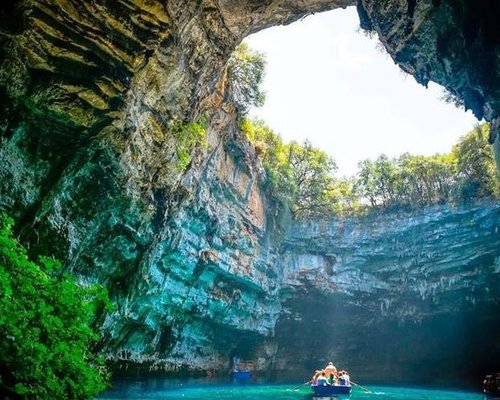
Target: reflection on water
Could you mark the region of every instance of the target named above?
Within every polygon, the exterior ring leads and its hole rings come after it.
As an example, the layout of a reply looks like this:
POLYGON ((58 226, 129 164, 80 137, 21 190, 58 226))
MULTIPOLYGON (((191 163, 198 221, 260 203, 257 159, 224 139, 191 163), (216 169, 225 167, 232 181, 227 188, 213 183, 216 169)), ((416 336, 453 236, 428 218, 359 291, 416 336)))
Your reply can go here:
POLYGON ((274 384, 252 383, 243 385, 229 384, 225 381, 216 381, 212 379, 192 380, 150 379, 141 381, 122 380, 114 383, 113 388, 102 395, 99 399, 114 400, 120 399, 143 400, 147 399, 218 400, 325 400, 332 399, 347 400, 486 400, 482 394, 468 391, 448 390, 441 390, 421 388, 379 386, 366 386, 370 393, 354 387, 350 396, 337 396, 330 398, 313 398, 310 388, 306 386, 293 390, 299 383, 291 384, 274 384))

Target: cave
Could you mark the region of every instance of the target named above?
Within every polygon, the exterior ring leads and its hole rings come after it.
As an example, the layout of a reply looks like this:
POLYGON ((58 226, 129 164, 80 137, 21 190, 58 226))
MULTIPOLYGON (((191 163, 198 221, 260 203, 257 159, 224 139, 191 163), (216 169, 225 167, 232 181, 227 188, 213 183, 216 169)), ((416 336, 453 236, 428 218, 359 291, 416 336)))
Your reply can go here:
POLYGON ((271 26, 291 23, 309 14, 356 5, 363 29, 376 32, 386 50, 399 67, 425 86, 431 81, 442 85, 478 117, 492 123, 490 140, 500 166, 499 39, 500 2, 492 0, 362 0, 244 1, 240 0, 138 1, 23 0, 0 10, 0 207, 16 219, 16 234, 33 255, 55 255, 64 261, 64 268, 84 281, 105 283, 117 308, 106 316, 103 326, 103 355, 119 369, 124 354, 134 354, 124 362, 150 363, 165 371, 224 371, 237 350, 255 359, 259 369, 297 378, 332 358, 349 365, 363 379, 375 381, 450 383, 467 380, 475 382, 487 372, 499 368, 500 294, 500 205, 487 204, 450 208, 438 206, 419 212, 343 220, 293 221, 288 211, 270 201, 263 190, 261 168, 254 149, 238 130, 236 109, 227 98, 225 68, 232 51, 248 35, 271 26), (180 134, 205 119, 207 142, 190 148, 180 134), (328 337, 328 352, 308 352, 309 338, 328 337), (330 308, 332 319, 326 323, 313 315, 318 306, 330 308), (314 279, 320 269, 330 271, 328 282, 319 288, 314 279), (188 161, 179 164, 180 148, 189 148, 188 161), (466 364, 470 370, 456 370, 454 366, 466 364))

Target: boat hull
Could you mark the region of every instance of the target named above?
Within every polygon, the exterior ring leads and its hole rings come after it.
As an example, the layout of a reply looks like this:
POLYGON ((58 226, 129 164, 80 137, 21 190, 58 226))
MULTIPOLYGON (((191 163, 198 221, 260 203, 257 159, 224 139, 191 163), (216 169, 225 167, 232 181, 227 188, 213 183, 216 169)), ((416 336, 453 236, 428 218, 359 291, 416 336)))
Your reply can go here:
POLYGON ((343 385, 335 386, 326 385, 322 386, 311 386, 312 389, 315 397, 328 397, 336 395, 349 395, 351 392, 351 386, 347 386, 343 385))
POLYGON ((238 382, 247 382, 251 380, 252 376, 251 372, 249 371, 233 371, 232 373, 232 377, 233 381, 238 382))

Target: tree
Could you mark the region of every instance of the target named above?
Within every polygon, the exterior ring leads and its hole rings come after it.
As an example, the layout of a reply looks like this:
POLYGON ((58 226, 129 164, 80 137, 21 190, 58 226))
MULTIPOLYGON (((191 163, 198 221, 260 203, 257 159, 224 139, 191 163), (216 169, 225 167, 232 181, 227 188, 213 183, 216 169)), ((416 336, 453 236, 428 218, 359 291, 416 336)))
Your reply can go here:
POLYGON ((292 179, 297 192, 293 204, 292 211, 295 217, 302 217, 314 215, 321 215, 333 212, 334 201, 329 194, 332 193, 334 182, 333 174, 337 167, 333 159, 324 152, 312 146, 310 142, 306 140, 303 145, 293 141, 289 144, 288 148, 292 179))
POLYGON ((398 179, 398 170, 393 160, 390 160, 385 154, 381 154, 376 160, 374 164, 377 191, 382 203, 386 206, 394 205, 397 201, 396 188, 396 183, 398 179))
POLYGON ((442 93, 442 95, 440 99, 444 101, 446 103, 451 104, 458 108, 462 109, 466 109, 464 100, 463 99, 458 93, 449 88, 443 88, 442 93))
POLYGON ((288 146, 282 141, 281 137, 277 134, 261 120, 250 120, 244 117, 240 122, 240 129, 255 147, 257 153, 261 159, 267 175, 266 186, 271 196, 280 201, 284 201, 290 208, 296 195, 297 189, 292 178, 292 170, 288 158, 288 146))
POLYGON ((399 196, 398 203, 416 207, 449 201, 451 201, 456 185, 456 177, 454 157, 450 154, 438 154, 431 156, 411 155, 407 153, 399 157, 396 162, 400 171, 398 180, 399 188, 398 187, 399 196))
POLYGON ((458 173, 460 181, 459 191, 463 199, 497 196, 500 194, 499 182, 496 170, 492 149, 488 142, 490 126, 485 123, 477 127, 462 138, 459 142, 453 149, 453 153, 457 161, 458 173))
POLYGON ((390 158, 383 154, 375 160, 364 160, 359 163, 357 176, 346 179, 335 178, 336 166, 334 160, 321 150, 314 148, 308 140, 301 144, 296 142, 284 143, 280 137, 261 121, 251 121, 245 118, 241 124, 241 128, 255 147, 257 153, 261 158, 267 173, 267 187, 272 197, 286 201, 295 218, 301 218, 311 216, 339 214, 354 214, 364 212, 368 204, 372 209, 417 208, 435 204, 465 202, 480 198, 500 196, 500 186, 491 149, 488 143, 489 127, 485 124, 463 137, 450 153, 429 156, 405 154, 395 158, 390 158))
POLYGON ((359 162, 358 167, 359 170, 357 184, 360 195, 364 198, 368 200, 371 207, 375 207, 382 201, 379 198, 376 172, 375 165, 373 161, 367 159, 359 162))
POLYGON ((355 215, 359 214, 363 211, 363 207, 360 201, 360 197, 358 181, 355 177, 334 179, 333 184, 329 190, 327 195, 328 199, 332 204, 333 212, 338 215, 355 215))
POLYGON ((263 81, 265 72, 266 62, 263 54, 250 49, 246 43, 241 43, 233 53, 228 62, 229 89, 238 111, 242 114, 246 114, 251 106, 256 106, 258 107, 263 105, 265 100, 265 95, 260 86, 263 81))
POLYGON ((86 287, 79 286, 73 277, 66 276, 60 272, 60 263, 52 258, 42 256, 37 264, 28 258, 26 250, 12 236, 12 220, 4 214, 0 214, 0 391, 4 399, 85 399, 93 397, 106 387, 108 378, 102 359, 93 354, 91 348, 97 338, 96 334, 90 326, 97 309, 106 306, 107 298, 104 290, 96 286, 86 287))
POLYGON ((451 154, 438 154, 430 156, 413 155, 406 153, 396 158, 390 159, 384 155, 379 156, 375 161, 365 160, 360 163, 357 184, 359 188, 360 195, 369 202, 372 207, 392 208, 397 207, 409 207, 413 208, 450 201, 455 201, 454 196, 456 192, 457 178, 455 157, 451 154))
POLYGON ((312 146, 310 142, 306 141, 302 144, 296 142, 284 143, 280 137, 261 121, 252 121, 244 118, 240 124, 240 128, 255 147, 257 152, 261 158, 267 174, 267 188, 271 196, 281 201, 285 201, 296 218, 300 218, 309 215, 319 215, 333 212, 338 199, 334 190, 335 180, 333 173, 336 168, 335 161, 324 152, 312 146))

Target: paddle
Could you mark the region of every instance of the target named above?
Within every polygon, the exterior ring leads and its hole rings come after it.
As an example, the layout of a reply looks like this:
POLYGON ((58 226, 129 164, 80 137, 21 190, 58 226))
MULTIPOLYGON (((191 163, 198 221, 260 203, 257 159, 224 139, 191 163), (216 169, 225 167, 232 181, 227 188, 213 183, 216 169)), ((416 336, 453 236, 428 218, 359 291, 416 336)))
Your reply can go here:
POLYGON ((311 380, 309 381, 304 383, 300 385, 293 388, 292 390, 296 390, 301 387, 311 383, 313 381, 311 380))
POLYGON ((350 379, 350 383, 362 389, 363 390, 364 390, 368 393, 373 393, 370 390, 356 383, 351 380, 350 379))

